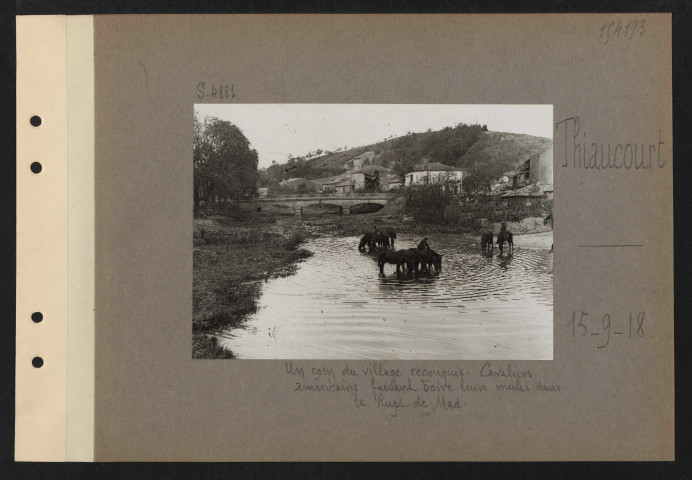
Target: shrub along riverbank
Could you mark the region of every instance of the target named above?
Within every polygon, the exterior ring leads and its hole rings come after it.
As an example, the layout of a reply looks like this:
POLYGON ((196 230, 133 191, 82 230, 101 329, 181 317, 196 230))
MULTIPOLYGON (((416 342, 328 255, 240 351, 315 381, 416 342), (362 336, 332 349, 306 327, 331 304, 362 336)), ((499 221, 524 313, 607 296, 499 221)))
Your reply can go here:
POLYGON ((296 267, 296 263, 310 256, 310 252, 297 247, 309 236, 299 223, 294 222, 290 225, 279 225, 264 222, 236 223, 220 217, 215 219, 195 220, 193 243, 193 358, 234 358, 232 352, 222 347, 211 334, 226 328, 236 326, 257 309, 257 300, 261 293, 262 284, 269 279, 292 274, 296 267))

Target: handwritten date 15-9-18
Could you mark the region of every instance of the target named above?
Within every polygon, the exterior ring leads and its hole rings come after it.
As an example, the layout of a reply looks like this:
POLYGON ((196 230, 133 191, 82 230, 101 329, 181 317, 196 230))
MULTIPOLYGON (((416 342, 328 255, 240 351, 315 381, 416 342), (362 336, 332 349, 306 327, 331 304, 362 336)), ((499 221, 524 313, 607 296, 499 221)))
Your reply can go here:
POLYGON ((599 30, 599 41, 604 45, 608 43, 611 38, 621 38, 631 40, 634 38, 639 38, 644 36, 646 32, 646 22, 644 18, 640 20, 632 19, 626 24, 622 21, 611 21, 603 23, 599 30))
POLYGON ((644 310, 636 314, 629 312, 629 316, 614 316, 611 320, 611 314, 607 313, 600 317, 600 321, 594 322, 595 317, 588 315, 590 313, 573 311, 572 320, 568 323, 572 328, 572 338, 597 336, 604 339, 601 345, 596 345, 599 349, 608 346, 612 338, 620 337, 630 339, 643 338, 645 335, 644 324, 646 316, 644 310))

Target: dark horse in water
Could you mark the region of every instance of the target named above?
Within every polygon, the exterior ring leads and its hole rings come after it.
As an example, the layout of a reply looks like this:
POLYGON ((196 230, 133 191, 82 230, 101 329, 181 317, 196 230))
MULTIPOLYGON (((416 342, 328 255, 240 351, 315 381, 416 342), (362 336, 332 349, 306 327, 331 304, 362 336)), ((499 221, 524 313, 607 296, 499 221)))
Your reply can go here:
POLYGON ((390 244, 389 240, 389 236, 386 234, 378 231, 374 236, 374 243, 377 248, 381 250, 385 250, 389 248, 390 244))
POLYGON ((393 248, 396 237, 396 232, 392 231, 394 230, 389 230, 387 233, 388 238, 389 236, 389 242, 391 247, 393 248))
POLYGON ((442 260, 442 255, 430 249, 426 250, 417 250, 416 248, 417 262, 415 269, 417 272, 418 268, 419 263, 422 271, 429 272, 434 267, 438 272, 441 270, 442 260))
POLYGON ((508 243, 508 253, 513 253, 513 234, 506 229, 506 223, 503 222, 501 225, 500 232, 497 236, 497 243, 499 246, 501 256, 503 253, 503 245, 505 241, 508 243))
POLYGON ((493 231, 487 231, 481 234, 481 245, 483 254, 488 252, 488 251, 492 253, 494 249, 493 240, 493 231))
POLYGON ((374 246, 375 240, 375 235, 372 233, 366 233, 361 239, 358 248, 359 251, 363 252, 365 251, 365 247, 367 246, 369 251, 372 251, 374 246))
MULTIPOLYGON (((549 215, 545 217, 544 221, 544 225, 547 225, 549 222, 551 226, 551 230, 553 227, 553 213, 550 213, 549 215)), ((553 244, 551 244, 551 248, 549 253, 552 253, 553 251, 553 244)))
POLYGON ((409 272, 413 272, 417 265, 417 255, 407 250, 402 250, 396 251, 392 250, 388 250, 381 253, 378 258, 378 265, 380 269, 380 274, 384 276, 384 265, 388 263, 396 265, 396 273, 398 274, 402 273, 404 265, 408 268, 409 272))

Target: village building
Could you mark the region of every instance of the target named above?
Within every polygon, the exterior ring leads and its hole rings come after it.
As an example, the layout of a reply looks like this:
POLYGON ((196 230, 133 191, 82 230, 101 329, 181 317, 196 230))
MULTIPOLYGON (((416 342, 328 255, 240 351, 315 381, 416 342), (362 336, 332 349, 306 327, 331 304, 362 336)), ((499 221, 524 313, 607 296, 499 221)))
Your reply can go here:
POLYGON ((529 159, 530 167, 530 177, 529 175, 530 182, 540 185, 550 185, 552 191, 553 179, 553 152, 551 148, 540 154, 535 155, 529 159))
POLYGON ((337 183, 340 183, 337 181, 330 181, 332 182, 328 182, 322 183, 322 190, 320 190, 324 193, 332 193, 336 191, 336 187, 337 183))
POLYGON ((369 151, 355 157, 352 159, 344 163, 344 169, 349 170, 353 170, 357 171, 363 168, 363 166, 372 161, 375 155, 374 151, 369 151))
POLYGON ((258 196, 263 197, 268 195, 268 192, 269 188, 267 187, 259 187, 257 190, 258 196))
POLYGON ((546 194, 546 198, 549 200, 553 200, 553 186, 552 184, 540 185, 539 183, 539 187, 540 186, 542 191, 546 194))
POLYGON ((380 185, 380 175, 385 173, 387 169, 385 167, 378 165, 370 164, 358 170, 351 172, 350 177, 354 191, 371 187, 375 187, 380 185))
POLYGON ((459 193, 463 179, 468 173, 457 167, 448 166, 438 162, 429 162, 417 166, 413 171, 406 174, 405 181, 406 186, 426 184, 444 184, 452 188, 455 193, 459 193))
POLYGON ((506 202, 508 206, 519 207, 531 207, 538 204, 539 200, 547 198, 547 195, 539 185, 531 184, 518 189, 507 191, 501 195, 501 199, 506 202))
POLYGON ((351 180, 349 179, 345 179, 335 184, 334 189, 335 193, 338 195, 345 195, 351 192, 352 187, 351 180))
POLYGON ((530 185, 540 185, 543 191, 552 193, 553 177, 553 164, 552 147, 550 149, 538 154, 534 155, 528 159, 521 162, 512 170, 504 173, 496 179, 491 189, 495 192, 499 192, 510 189, 520 189, 530 185))
POLYGON ((499 193, 503 191, 507 190, 511 188, 510 178, 510 174, 517 174, 514 172, 506 172, 501 175, 493 180, 493 184, 491 186, 491 193, 499 193))
POLYGON ((403 185, 401 178, 398 176, 390 173, 386 173, 380 177, 380 186, 383 191, 390 191, 394 189, 399 188, 403 185))

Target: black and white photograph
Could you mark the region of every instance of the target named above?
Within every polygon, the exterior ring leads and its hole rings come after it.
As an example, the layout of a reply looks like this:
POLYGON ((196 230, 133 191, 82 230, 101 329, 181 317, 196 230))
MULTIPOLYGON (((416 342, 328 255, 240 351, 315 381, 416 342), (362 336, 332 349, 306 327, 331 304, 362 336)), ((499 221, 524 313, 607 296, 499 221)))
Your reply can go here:
POLYGON ((254 359, 553 360, 553 252, 560 248, 553 244, 553 106, 549 105, 369 104, 196 104, 193 116, 194 168, 192 357, 196 359, 254 359))

